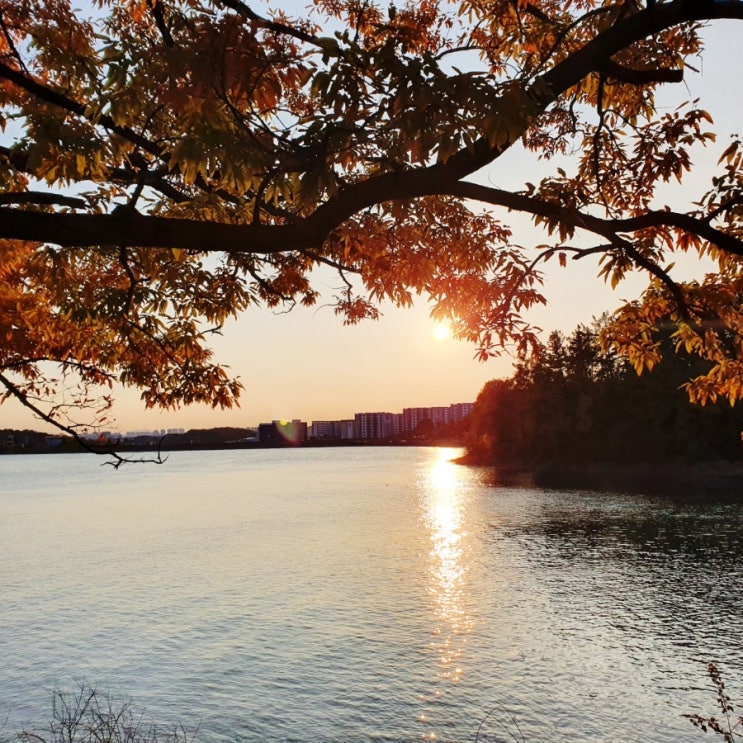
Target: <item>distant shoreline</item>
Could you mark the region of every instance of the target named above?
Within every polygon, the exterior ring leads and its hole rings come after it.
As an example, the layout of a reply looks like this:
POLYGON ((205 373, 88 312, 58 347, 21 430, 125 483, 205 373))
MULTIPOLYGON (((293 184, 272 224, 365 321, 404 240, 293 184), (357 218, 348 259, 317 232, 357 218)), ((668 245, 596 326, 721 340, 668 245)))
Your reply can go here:
POLYGON ((121 454, 155 452, 196 451, 294 449, 369 447, 407 447, 411 446, 464 448, 462 442, 446 439, 427 439, 385 440, 375 439, 313 440, 297 444, 276 445, 263 443, 256 441, 177 443, 169 443, 167 439, 160 444, 154 442, 150 444, 134 443, 114 443, 108 447, 91 442, 91 447, 99 447, 97 451, 92 451, 68 439, 53 447, 47 447, 43 445, 15 446, 0 446, 0 456, 6 455, 90 453, 104 456, 110 452, 121 454))

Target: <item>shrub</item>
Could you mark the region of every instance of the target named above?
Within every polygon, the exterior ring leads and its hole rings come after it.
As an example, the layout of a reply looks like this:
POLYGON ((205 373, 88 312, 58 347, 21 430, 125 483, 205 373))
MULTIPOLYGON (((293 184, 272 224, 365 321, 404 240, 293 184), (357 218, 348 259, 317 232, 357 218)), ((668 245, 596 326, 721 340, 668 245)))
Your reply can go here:
POLYGON ((25 729, 11 739, 19 743, 193 743, 195 732, 190 732, 181 725, 163 728, 145 721, 143 716, 135 714, 130 701, 116 705, 107 694, 102 694, 82 683, 74 692, 54 690, 52 701, 52 718, 46 729, 36 730, 25 729))

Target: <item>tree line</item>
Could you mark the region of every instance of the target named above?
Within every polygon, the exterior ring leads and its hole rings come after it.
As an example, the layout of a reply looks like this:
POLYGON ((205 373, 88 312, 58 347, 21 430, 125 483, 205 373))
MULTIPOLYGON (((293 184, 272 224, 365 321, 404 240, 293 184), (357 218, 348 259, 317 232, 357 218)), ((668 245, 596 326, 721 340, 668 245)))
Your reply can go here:
POLYGON ((743 410, 722 398, 704 405, 690 403, 686 385, 707 371, 705 362, 678 349, 672 326, 664 328, 655 339, 664 362, 639 376, 626 357, 601 347, 601 335, 606 319, 577 327, 568 335, 553 331, 531 359, 519 361, 511 378, 492 380, 485 385, 476 400, 467 437, 468 454, 476 462, 536 466, 553 461, 572 463, 664 463, 739 459, 742 452, 743 410))

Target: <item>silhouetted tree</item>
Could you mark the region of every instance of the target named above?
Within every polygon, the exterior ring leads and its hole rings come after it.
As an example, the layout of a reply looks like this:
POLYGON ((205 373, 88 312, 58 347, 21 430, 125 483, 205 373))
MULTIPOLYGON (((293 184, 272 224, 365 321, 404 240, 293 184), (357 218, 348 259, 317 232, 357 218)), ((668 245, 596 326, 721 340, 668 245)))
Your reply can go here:
POLYGON ((677 339, 673 326, 667 325, 653 337, 661 352, 667 352, 668 362, 638 376, 625 359, 603 348, 599 338, 606 323, 605 318, 588 327, 579 325, 569 337, 553 332, 538 353, 518 364, 511 379, 491 381, 483 388, 475 403, 466 444, 472 456, 481 461, 538 464, 557 459, 570 462, 664 462, 737 458, 740 453, 740 432, 743 428, 743 411, 722 401, 704 406, 690 403, 684 387, 692 380, 708 371, 709 364, 682 351, 673 354, 677 339))

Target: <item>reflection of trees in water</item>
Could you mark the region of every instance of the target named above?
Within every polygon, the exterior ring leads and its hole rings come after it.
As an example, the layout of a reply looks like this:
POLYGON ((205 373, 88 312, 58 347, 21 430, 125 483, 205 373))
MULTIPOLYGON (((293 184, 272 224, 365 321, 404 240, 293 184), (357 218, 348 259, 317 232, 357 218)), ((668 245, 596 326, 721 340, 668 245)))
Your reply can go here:
POLYGON ((509 537, 551 537, 555 548, 566 551, 566 556, 592 556, 598 545, 616 554, 642 552, 681 554, 700 561, 720 559, 730 562, 743 555, 743 498, 686 494, 656 496, 614 492, 581 492, 537 489, 528 483, 529 477, 520 470, 483 468, 480 473, 481 484, 494 490, 494 498, 498 499, 501 492, 511 498, 518 494, 523 494, 523 502, 518 508, 518 517, 507 520, 508 526, 501 525, 497 528, 509 537))

